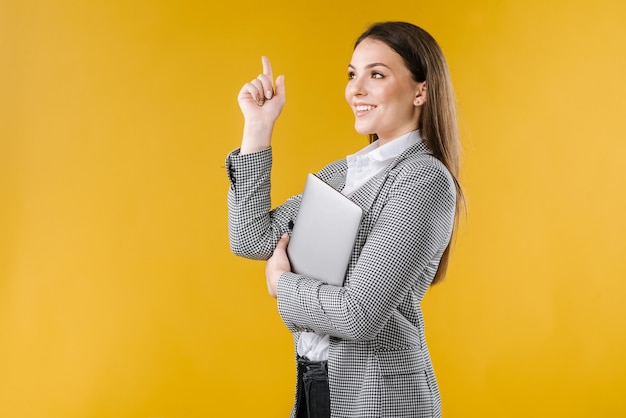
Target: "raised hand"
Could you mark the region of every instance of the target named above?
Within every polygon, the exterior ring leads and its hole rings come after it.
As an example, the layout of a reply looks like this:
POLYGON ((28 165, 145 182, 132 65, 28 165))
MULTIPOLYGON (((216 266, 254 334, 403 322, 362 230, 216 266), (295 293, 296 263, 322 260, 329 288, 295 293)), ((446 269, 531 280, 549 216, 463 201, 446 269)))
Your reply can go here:
POLYGON ((285 97, 284 76, 277 77, 274 84, 273 74, 270 60, 266 57, 262 57, 263 73, 242 87, 238 96, 239 105, 245 119, 244 132, 240 153, 242 154, 259 151, 270 146, 273 127, 285 103, 285 97))

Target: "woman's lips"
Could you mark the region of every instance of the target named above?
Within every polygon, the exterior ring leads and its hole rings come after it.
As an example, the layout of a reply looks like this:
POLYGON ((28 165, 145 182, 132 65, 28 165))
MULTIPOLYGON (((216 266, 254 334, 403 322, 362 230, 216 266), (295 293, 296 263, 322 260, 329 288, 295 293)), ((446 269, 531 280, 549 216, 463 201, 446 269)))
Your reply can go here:
POLYGON ((376 108, 377 107, 373 105, 361 104, 357 104, 359 105, 355 105, 355 113, 358 115, 363 115, 372 110, 376 108))

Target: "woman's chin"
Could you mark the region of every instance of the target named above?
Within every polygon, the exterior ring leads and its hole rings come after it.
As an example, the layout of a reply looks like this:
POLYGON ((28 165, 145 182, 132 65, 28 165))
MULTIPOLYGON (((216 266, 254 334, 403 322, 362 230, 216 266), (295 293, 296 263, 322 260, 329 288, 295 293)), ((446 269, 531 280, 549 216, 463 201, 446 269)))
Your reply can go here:
POLYGON ((360 127, 358 123, 356 123, 354 128, 357 133, 361 135, 367 135, 374 134, 371 129, 368 129, 368 127, 361 126, 360 127))

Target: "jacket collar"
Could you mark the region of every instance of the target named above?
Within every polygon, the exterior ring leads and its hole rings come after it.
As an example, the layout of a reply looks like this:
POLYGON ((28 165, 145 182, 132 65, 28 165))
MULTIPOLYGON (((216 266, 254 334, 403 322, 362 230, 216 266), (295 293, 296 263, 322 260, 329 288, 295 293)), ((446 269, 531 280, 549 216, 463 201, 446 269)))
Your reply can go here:
MULTIPOLYGON (((424 143, 425 142, 421 141, 408 148, 399 155, 382 171, 369 180, 351 195, 350 200, 358 204, 363 210, 366 215, 368 213, 380 191, 389 173, 395 168, 407 160, 417 156, 432 155, 424 143)), ((327 182, 338 190, 342 190, 345 186, 347 167, 346 158, 337 163, 339 169, 335 173, 327 182)))

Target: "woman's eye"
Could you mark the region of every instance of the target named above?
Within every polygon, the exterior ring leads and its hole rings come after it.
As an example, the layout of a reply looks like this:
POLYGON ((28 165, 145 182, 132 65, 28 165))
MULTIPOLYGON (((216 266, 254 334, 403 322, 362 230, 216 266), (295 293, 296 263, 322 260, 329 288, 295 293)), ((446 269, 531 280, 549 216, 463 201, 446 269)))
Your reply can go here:
POLYGON ((348 72, 348 79, 352 79, 356 78, 356 74, 353 72, 348 72))
POLYGON ((375 79, 381 79, 385 77, 380 73, 378 72, 372 72, 371 77, 375 79))

